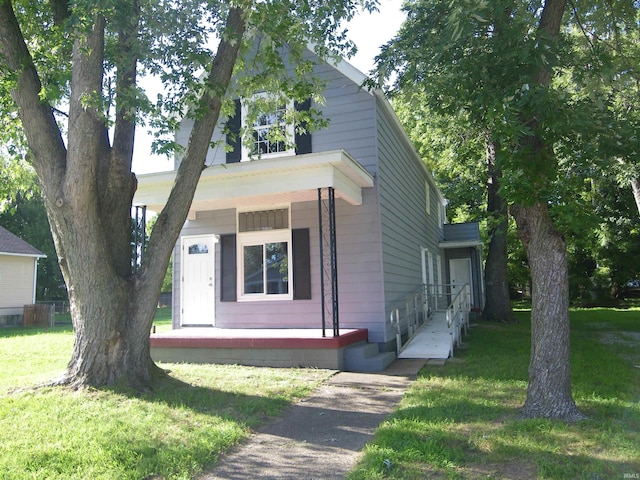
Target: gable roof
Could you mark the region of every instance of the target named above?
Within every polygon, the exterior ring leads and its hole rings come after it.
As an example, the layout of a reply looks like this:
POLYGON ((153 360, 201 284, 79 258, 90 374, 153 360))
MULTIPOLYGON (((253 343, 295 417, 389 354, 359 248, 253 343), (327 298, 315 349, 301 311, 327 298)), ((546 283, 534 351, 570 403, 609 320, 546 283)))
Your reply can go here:
POLYGON ((5 255, 28 256, 41 258, 46 257, 46 255, 17 236, 0 226, 0 255, 5 255))

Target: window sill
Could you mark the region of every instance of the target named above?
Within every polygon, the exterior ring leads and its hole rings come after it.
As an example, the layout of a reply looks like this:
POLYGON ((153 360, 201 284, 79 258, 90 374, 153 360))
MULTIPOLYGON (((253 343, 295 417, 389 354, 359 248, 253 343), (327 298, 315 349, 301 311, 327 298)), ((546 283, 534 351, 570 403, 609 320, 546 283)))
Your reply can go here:
POLYGON ((292 295, 277 295, 250 294, 237 297, 237 302, 269 302, 280 301, 286 302, 294 300, 292 295))

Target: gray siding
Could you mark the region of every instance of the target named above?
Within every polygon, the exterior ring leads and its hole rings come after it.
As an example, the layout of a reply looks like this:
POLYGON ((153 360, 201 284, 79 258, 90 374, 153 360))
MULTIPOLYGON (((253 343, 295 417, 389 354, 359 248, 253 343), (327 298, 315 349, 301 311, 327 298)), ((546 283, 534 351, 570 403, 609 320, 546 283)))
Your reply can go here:
MULTIPOLYGON (((328 128, 312 132, 312 146, 313 152, 327 151, 341 149, 345 150, 371 173, 376 174, 375 101, 373 96, 329 64, 319 63, 314 70, 315 76, 328 83, 324 93, 325 105, 313 104, 313 108, 321 111, 323 118, 329 121, 328 128)), ((226 119, 216 127, 212 136, 213 148, 208 151, 206 165, 224 164, 226 160, 225 147, 225 136, 222 131, 226 119)), ((181 123, 180 128, 176 135, 176 142, 185 147, 188 142, 188 135, 193 125, 193 119, 185 118, 181 123)), ((179 162, 176 160, 176 169, 179 162)))
POLYGON ((480 240, 479 227, 477 222, 467 222, 469 223, 449 224, 444 225, 444 240, 453 242, 458 241, 463 241, 480 240))
MULTIPOLYGON (((312 152, 344 149, 375 177, 375 187, 363 190, 363 205, 352 206, 338 200, 336 209, 340 323, 342 328, 368 328, 370 341, 383 343, 391 340, 395 335, 388 320, 390 310, 422 283, 421 248, 427 248, 433 255, 434 263, 441 254, 438 243, 444 238, 439 221, 440 195, 393 116, 383 105, 384 100, 364 90, 331 65, 316 65, 315 74, 327 81, 324 106, 315 105, 329 121, 328 128, 312 133, 312 152), (430 181, 430 213, 425 213, 425 184, 430 181)), ((311 246, 312 300, 253 302, 219 302, 220 254, 218 245, 216 252, 216 325, 220 327, 273 328, 298 327, 317 328, 321 325, 320 278, 317 202, 292 204, 292 228, 310 228, 311 246)), ((218 235, 236 232, 235 209, 212 212, 199 212, 197 220, 186 222, 182 235, 213 233, 218 235)), ((225 163, 222 130, 217 127, 212 140, 221 142, 209 152, 206 163, 225 163)), ((174 323, 179 319, 179 278, 174 280, 174 323)), ((184 145, 190 120, 186 120, 176 139, 184 145)), ((174 257, 175 272, 180 272, 180 252, 177 248, 174 257)), ((434 264, 433 272, 437 276, 438 269, 434 264)), ((444 265, 440 268, 444 276, 446 272, 444 265)))
MULTIPOLYGON (((383 266, 385 285, 385 317, 395 307, 422 284, 422 265, 421 248, 427 248, 433 255, 434 263, 440 254, 439 241, 443 238, 438 212, 440 201, 437 189, 430 181, 430 211, 426 213, 425 184, 428 180, 428 174, 389 112, 380 104, 377 117, 379 165, 380 216, 383 266)), ((388 334, 390 339, 395 334, 388 323, 388 334)), ((438 268, 434 265, 434 275, 437 279, 438 268)))

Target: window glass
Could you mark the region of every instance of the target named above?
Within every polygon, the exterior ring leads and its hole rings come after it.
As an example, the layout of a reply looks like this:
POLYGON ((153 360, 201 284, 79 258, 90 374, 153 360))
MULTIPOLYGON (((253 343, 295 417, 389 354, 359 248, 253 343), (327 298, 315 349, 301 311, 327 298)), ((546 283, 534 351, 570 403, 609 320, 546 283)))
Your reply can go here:
POLYGON ((290 299, 292 294, 292 264, 289 257, 291 253, 291 235, 289 215, 289 208, 277 208, 269 210, 242 212, 238 212, 238 259, 239 273, 238 284, 239 298, 243 300, 290 299))
POLYGON ((242 110, 243 126, 246 130, 246 141, 243 148, 242 161, 255 159, 295 155, 293 144, 295 140, 294 125, 290 118, 287 118, 287 112, 294 108, 293 102, 284 100, 267 93, 257 93, 252 100, 243 102, 242 110))
POLYGON ((244 294, 259 293, 264 293, 264 270, 263 245, 250 245, 243 248, 244 280, 244 294))
POLYGON ((286 242, 279 242, 275 243, 268 243, 265 245, 267 273, 267 294, 288 294, 288 246, 286 242))
POLYGON ((188 248, 188 253, 189 255, 196 254, 207 254, 208 252, 208 245, 204 244, 193 244, 195 245, 190 245, 188 248))
POLYGON ((251 151, 251 155, 256 156, 287 151, 286 138, 286 128, 285 121, 286 105, 279 105, 274 112, 259 115, 253 126, 253 141, 251 151))

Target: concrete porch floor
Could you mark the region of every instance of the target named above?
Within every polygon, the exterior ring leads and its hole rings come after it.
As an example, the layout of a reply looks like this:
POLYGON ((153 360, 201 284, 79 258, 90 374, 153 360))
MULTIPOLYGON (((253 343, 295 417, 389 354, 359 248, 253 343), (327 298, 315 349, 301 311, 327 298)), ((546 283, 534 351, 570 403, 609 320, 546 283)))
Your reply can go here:
POLYGON ((367 341, 368 333, 367 329, 341 329, 339 337, 333 337, 331 329, 327 331, 327 337, 322 337, 322 329, 227 329, 212 327, 186 327, 179 329, 150 335, 151 354, 154 361, 173 363, 213 363, 279 367, 311 367, 344 370, 344 349, 356 343, 367 341))

